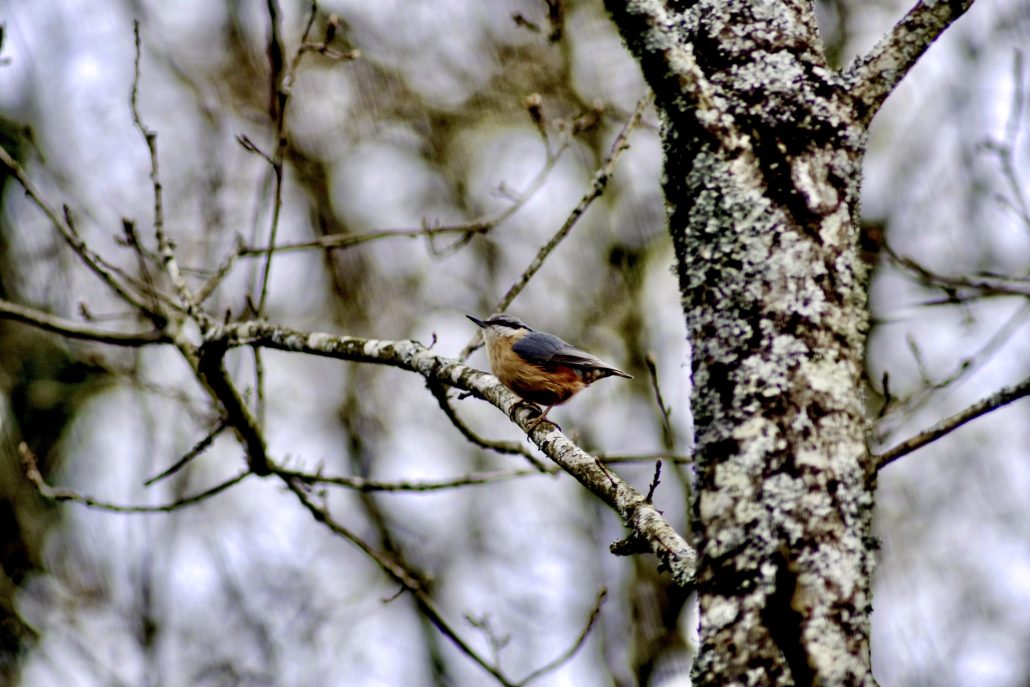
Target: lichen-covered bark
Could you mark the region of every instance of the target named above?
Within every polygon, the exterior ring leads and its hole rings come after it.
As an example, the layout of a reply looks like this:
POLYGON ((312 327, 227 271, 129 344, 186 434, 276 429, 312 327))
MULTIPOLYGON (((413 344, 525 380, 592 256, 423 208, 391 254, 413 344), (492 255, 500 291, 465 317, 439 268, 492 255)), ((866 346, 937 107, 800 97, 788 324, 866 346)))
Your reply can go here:
POLYGON ((651 84, 664 121, 665 189, 693 355, 694 405, 699 471, 697 526, 702 563, 698 573, 702 647, 695 671, 699 685, 872 685, 869 651, 870 580, 872 571, 871 487, 866 480, 860 376, 866 327, 866 276, 857 255, 856 223, 864 129, 842 78, 826 66, 809 2, 681 2, 679 13, 654 0, 608 1, 610 11, 651 84))

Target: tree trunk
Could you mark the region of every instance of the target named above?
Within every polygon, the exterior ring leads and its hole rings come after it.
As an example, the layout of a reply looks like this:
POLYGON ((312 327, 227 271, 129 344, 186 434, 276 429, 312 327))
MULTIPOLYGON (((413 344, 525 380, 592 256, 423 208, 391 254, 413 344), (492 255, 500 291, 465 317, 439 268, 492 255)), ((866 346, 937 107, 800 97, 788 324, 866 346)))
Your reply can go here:
POLYGON ((827 67, 809 3, 709 3, 675 14, 657 4, 608 1, 610 11, 654 90, 662 118, 666 160, 663 180, 693 358, 699 476, 696 531, 703 562, 697 578, 701 610, 701 651, 695 670, 697 683, 715 685, 872 685, 869 648, 870 580, 873 566, 872 493, 863 428, 862 375, 867 313, 865 296, 867 276, 857 252, 857 216, 865 127, 841 74, 827 67))

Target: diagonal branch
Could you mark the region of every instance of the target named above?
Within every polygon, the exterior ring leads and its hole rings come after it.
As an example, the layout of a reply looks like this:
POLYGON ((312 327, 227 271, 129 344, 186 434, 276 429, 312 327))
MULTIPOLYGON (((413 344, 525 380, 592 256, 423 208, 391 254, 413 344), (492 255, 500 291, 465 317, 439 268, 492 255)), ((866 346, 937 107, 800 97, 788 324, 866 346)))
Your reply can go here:
POLYGON ((62 214, 44 199, 41 193, 29 179, 20 164, 0 145, 0 163, 7 167, 33 203, 42 211, 67 244, 94 274, 123 300, 155 322, 160 322, 163 317, 160 313, 151 309, 145 299, 139 297, 120 281, 118 269, 109 263, 98 253, 91 248, 77 231, 71 219, 71 214, 66 205, 62 214))
POLYGON ((856 59, 843 75, 855 102, 860 121, 864 124, 868 124, 897 84, 905 77, 917 61, 935 40, 973 4, 973 0, 919 0, 916 4, 869 53, 856 59))
POLYGON ((1004 388, 992 395, 941 421, 929 429, 899 444, 893 448, 879 455, 873 457, 872 466, 874 471, 878 471, 898 459, 942 437, 974 419, 998 409, 1030 394, 1030 377, 1015 386, 1004 388))
POLYGON ((427 385, 430 391, 437 400, 441 409, 458 431, 471 443, 482 448, 504 454, 514 454, 521 455, 536 468, 538 472, 551 472, 548 468, 519 443, 486 439, 473 432, 464 421, 459 418, 447 395, 447 387, 437 382, 429 381, 427 385))
POLYGON ((245 448, 248 465, 254 473, 263 476, 270 473, 271 467, 266 444, 259 421, 247 404, 233 382, 225 366, 224 360, 227 348, 223 341, 211 339, 195 350, 185 345, 180 345, 179 349, 195 371, 198 377, 214 400, 221 405, 225 412, 226 421, 245 448))
POLYGON ((568 649, 550 662, 534 670, 518 682, 519 686, 525 685, 554 670, 571 659, 585 642, 600 616, 602 606, 607 596, 607 590, 602 588, 597 595, 593 609, 581 633, 568 649))
POLYGON ((513 683, 503 674, 499 668, 484 657, 471 646, 444 617, 443 613, 426 589, 426 584, 419 573, 411 570, 385 554, 377 550, 355 533, 334 519, 327 510, 314 502, 304 488, 294 478, 283 477, 285 484, 316 521, 326 526, 330 531, 353 544, 412 595, 420 610, 439 631, 448 638, 464 653, 505 687, 515 687, 513 683))
POLYGON ((644 77, 654 92, 658 106, 662 111, 683 113, 701 109, 700 91, 685 85, 694 81, 694 75, 688 75, 683 65, 693 62, 692 56, 685 62, 684 17, 668 7, 669 3, 663 0, 605 0, 605 6, 618 29, 629 50, 638 60, 644 77))
MULTIPOLYGON (((629 148, 628 138, 639 124, 647 107, 652 103, 653 95, 649 92, 640 98, 632 115, 616 136, 605 160, 595 173, 588 189, 558 230, 538 251, 534 258, 493 309, 493 314, 505 311, 540 269, 547 258, 567 236, 596 199, 602 195, 623 152, 629 148)), ((481 340, 481 334, 478 329, 476 334, 458 356, 464 361, 475 349, 481 340)))
MULTIPOLYGON (((218 336, 225 347, 248 346, 303 353, 343 360, 388 365, 420 374, 428 380, 456 387, 488 401, 510 416, 520 400, 493 376, 470 367, 459 361, 435 355, 419 342, 404 340, 393 341, 365 339, 299 331, 261 321, 227 324, 208 334, 213 339, 218 336)), ((555 463, 616 512, 635 535, 643 539, 681 586, 689 585, 697 568, 697 554, 655 507, 637 490, 571 441, 556 428, 540 425, 530 431, 534 417, 529 410, 522 408, 514 417, 517 424, 529 433, 529 438, 555 463)))

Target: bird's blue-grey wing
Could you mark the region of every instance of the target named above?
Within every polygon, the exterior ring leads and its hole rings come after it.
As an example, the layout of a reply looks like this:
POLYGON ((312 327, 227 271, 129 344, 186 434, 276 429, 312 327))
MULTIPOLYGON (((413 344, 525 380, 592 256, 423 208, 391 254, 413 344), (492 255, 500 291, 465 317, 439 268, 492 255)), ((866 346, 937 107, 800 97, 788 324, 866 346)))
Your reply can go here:
POLYGON ((530 332, 514 343, 512 350, 524 359, 537 364, 545 364, 551 361, 554 355, 567 348, 572 348, 569 344, 556 336, 542 332, 530 332))
POLYGON ((556 336, 543 332, 533 332, 523 337, 513 345, 512 350, 524 359, 539 364, 562 364, 577 367, 592 367, 609 368, 610 366, 592 355, 575 347, 556 336))

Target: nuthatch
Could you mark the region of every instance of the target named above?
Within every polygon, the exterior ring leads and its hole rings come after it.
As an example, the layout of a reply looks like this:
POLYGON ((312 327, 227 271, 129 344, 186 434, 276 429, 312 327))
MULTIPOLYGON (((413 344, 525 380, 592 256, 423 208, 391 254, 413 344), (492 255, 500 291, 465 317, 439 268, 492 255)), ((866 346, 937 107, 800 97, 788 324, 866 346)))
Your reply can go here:
POLYGON ((548 412, 556 405, 563 403, 595 381, 610 376, 617 376, 632 379, 632 376, 575 347, 554 335, 533 330, 515 317, 504 314, 497 314, 484 321, 471 316, 466 316, 483 329, 491 371, 504 385, 527 402, 547 406, 529 429, 533 429, 546 419, 548 412))

